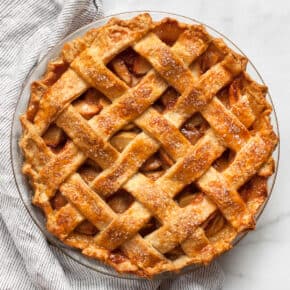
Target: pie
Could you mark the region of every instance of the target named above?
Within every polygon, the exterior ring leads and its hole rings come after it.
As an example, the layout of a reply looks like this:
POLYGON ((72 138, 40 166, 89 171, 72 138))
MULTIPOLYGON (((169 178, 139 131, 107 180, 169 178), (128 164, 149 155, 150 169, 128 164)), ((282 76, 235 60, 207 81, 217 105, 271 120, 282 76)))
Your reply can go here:
POLYGON ((255 228, 255 217, 267 198, 267 180, 275 170, 272 154, 278 141, 270 121, 271 105, 266 101, 267 88, 253 80, 246 72, 247 58, 230 49, 223 40, 210 36, 202 25, 189 25, 167 18, 155 23, 147 12, 128 20, 113 18, 104 26, 90 30, 84 35, 65 44, 59 57, 50 62, 43 77, 31 84, 31 98, 26 112, 21 117, 23 132, 20 143, 24 156, 23 172, 29 179, 34 191, 33 204, 41 208, 45 214, 47 229, 65 244, 78 249, 85 255, 110 265, 119 272, 148 277, 167 271, 177 271, 190 264, 207 264, 223 252, 232 248, 233 242, 239 234, 255 228))

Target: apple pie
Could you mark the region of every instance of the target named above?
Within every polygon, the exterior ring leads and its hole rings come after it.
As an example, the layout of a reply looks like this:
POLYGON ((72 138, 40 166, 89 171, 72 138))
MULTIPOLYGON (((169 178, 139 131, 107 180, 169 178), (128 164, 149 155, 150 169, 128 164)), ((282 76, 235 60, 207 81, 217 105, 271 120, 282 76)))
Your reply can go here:
POLYGON ((60 55, 49 63, 43 77, 31 84, 31 96, 27 110, 21 117, 23 132, 20 143, 24 156, 23 173, 28 177, 34 192, 33 204, 41 208, 46 218, 46 229, 65 244, 78 249, 85 255, 110 265, 119 272, 148 277, 167 271, 178 271, 190 264, 207 264, 222 253, 232 248, 233 242, 239 234, 255 228, 255 217, 267 198, 267 181, 275 169, 272 155, 278 141, 270 122, 271 105, 266 101, 267 88, 253 80, 246 72, 247 58, 230 49, 223 40, 211 36, 202 25, 183 24, 169 17, 155 23, 149 14, 143 13, 129 20, 111 19, 103 26, 89 30, 84 35, 65 44, 60 55))

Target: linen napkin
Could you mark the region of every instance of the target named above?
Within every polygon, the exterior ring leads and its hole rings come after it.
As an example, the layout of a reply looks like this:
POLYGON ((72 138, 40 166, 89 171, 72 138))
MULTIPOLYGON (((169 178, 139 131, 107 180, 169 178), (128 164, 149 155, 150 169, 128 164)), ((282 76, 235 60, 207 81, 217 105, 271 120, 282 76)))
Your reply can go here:
POLYGON ((100 274, 83 266, 63 254, 58 248, 51 246, 30 217, 21 201, 14 182, 10 159, 10 133, 12 117, 23 82, 31 69, 47 51, 63 38, 80 27, 103 16, 101 0, 46 0, 38 1, 28 0, 24 1, 6 0, 0 2, 0 142, 0 259, 1 263, 0 272, 0 289, 150 289, 221 289, 223 282, 223 274, 219 266, 215 263, 208 267, 200 268, 194 272, 164 281, 152 280, 129 280, 114 278, 100 274))

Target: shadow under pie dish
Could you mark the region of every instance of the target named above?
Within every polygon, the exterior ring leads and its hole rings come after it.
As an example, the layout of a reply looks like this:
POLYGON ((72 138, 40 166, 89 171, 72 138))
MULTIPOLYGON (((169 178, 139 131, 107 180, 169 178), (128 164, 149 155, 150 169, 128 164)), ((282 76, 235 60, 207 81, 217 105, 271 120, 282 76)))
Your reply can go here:
POLYGON ((108 264, 120 272, 150 277, 160 273, 178 271, 191 264, 207 264, 230 247, 239 234, 254 228, 256 215, 267 199, 267 180, 274 172, 274 161, 272 155, 278 140, 270 121, 271 106, 266 99, 267 88, 253 80, 246 72, 247 58, 233 51, 222 39, 211 36, 202 25, 185 24, 171 18, 153 22, 149 14, 145 13, 128 20, 113 18, 105 25, 88 31, 82 36, 66 43, 59 56, 50 62, 43 77, 31 83, 31 97, 26 111, 21 117, 23 132, 20 142, 24 157, 23 172, 29 179, 34 191, 33 204, 41 208, 45 214, 47 230, 68 246, 80 249, 83 254, 108 264))

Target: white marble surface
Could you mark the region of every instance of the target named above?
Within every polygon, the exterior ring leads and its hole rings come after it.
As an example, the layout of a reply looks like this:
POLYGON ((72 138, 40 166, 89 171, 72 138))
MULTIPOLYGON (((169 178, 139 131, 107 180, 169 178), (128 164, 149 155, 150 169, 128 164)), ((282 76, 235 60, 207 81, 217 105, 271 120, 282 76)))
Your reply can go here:
POLYGON ((270 89, 279 119, 281 139, 281 157, 278 175, 273 194, 257 226, 256 232, 251 233, 232 251, 220 258, 220 263, 226 273, 226 280, 224 289, 246 290, 290 289, 290 272, 289 268, 290 254, 290 195, 288 191, 290 175, 288 166, 290 158, 290 151, 287 147, 290 141, 289 129, 290 125, 290 83, 289 79, 290 49, 290 1, 276 0, 277 1, 249 0, 236 1, 226 0, 213 1, 207 0, 168 0, 164 1, 150 0, 103 0, 105 14, 109 15, 115 13, 134 10, 158 10, 177 13, 197 19, 212 26, 229 37, 244 51, 257 67, 270 89))

